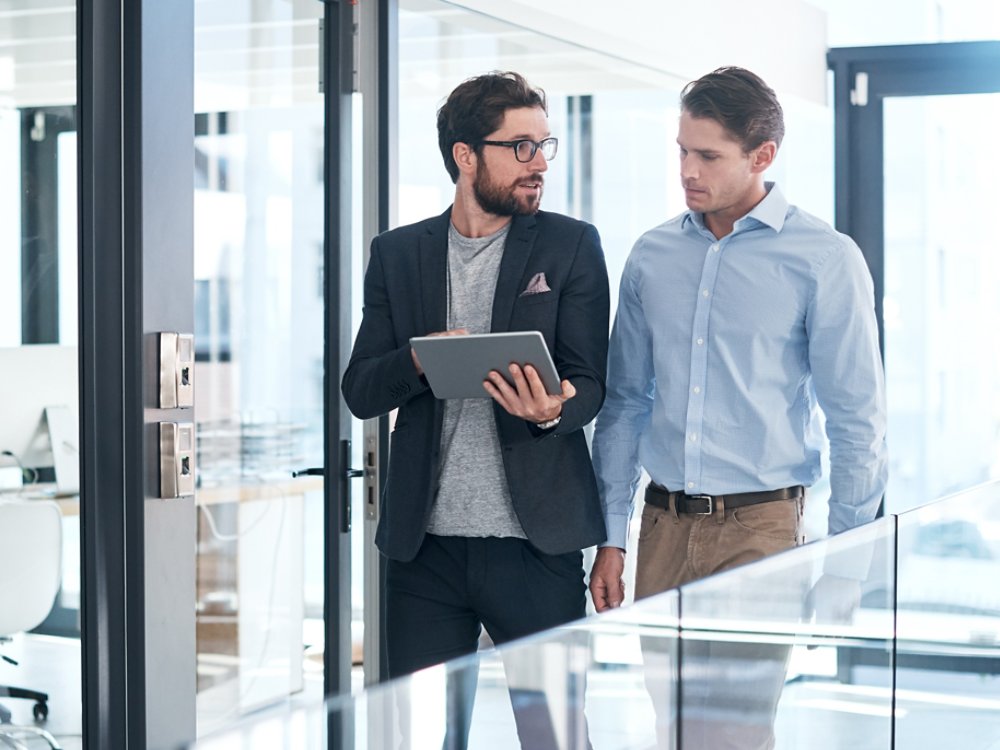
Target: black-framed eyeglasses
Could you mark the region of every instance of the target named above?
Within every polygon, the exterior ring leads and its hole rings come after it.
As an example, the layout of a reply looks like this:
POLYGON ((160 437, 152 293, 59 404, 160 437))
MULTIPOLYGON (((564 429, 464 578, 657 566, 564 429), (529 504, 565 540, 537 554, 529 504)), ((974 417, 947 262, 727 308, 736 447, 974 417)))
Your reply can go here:
POLYGON ((549 162, 555 157, 558 149, 558 138, 550 137, 537 142, 529 139, 523 139, 512 141, 483 140, 478 143, 482 145, 509 147, 513 149, 517 161, 524 163, 530 162, 534 158, 537 151, 541 150, 544 159, 549 162))

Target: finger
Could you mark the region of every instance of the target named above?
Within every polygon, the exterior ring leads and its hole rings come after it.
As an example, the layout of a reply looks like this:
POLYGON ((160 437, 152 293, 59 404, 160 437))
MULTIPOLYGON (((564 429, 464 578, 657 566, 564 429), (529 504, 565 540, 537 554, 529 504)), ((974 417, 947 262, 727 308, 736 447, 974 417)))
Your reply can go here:
POLYGON ((492 398, 504 409, 509 412, 510 410, 510 406, 507 399, 504 395, 491 380, 488 379, 483 381, 484 388, 491 398, 492 398))
POLYGON ((509 401, 515 399, 518 395, 516 391, 502 374, 495 370, 491 370, 487 377, 488 382, 509 401))
POLYGON ((591 580, 589 588, 590 588, 592 598, 596 611, 600 612, 604 611, 610 607, 609 603, 605 594, 605 587, 602 579, 598 578, 591 580))
POLYGON ((487 381, 495 392, 489 393, 505 411, 514 416, 523 416, 523 404, 518 393, 514 390, 504 377, 498 372, 494 370, 489 373, 487 381))
POLYGON ((550 397, 536 369, 530 365, 525 365, 524 370, 526 380, 532 400, 544 402, 550 397))
POLYGON ((609 593, 608 600, 610 607, 615 608, 620 607, 624 599, 624 581, 619 580, 616 585, 610 587, 610 592, 614 593, 609 593))
POLYGON ((561 381, 562 392, 561 395, 563 401, 573 398, 576 394, 575 386, 567 379, 561 381))
POLYGON ((519 396, 524 400, 530 398, 531 394, 530 388, 525 377, 525 370, 520 367, 517 363, 511 363, 508 368, 516 390, 519 396))

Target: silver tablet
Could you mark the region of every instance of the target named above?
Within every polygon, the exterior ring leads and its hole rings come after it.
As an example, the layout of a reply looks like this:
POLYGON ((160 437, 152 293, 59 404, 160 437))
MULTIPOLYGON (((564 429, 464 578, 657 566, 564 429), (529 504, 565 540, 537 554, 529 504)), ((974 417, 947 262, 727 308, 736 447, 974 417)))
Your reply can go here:
POLYGON ((508 367, 510 363, 530 364, 537 370, 548 393, 553 395, 561 392, 559 377, 542 334, 536 330, 500 333, 413 337, 410 342, 418 357, 433 393, 439 399, 490 398, 482 384, 491 370, 497 370, 510 382, 508 367))

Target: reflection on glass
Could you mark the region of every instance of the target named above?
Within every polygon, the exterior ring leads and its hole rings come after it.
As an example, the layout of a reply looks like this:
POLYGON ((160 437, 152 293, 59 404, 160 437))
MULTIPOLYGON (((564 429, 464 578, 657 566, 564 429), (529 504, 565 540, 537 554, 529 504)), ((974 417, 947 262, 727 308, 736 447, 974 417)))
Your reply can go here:
POLYGON ((893 629, 891 601, 893 528, 889 521, 882 521, 681 588, 680 685, 678 703, 680 748, 852 748, 854 734, 863 726, 866 748, 889 749, 891 734, 892 675, 890 658, 893 629), (820 725, 828 728, 826 732, 815 732, 820 725))
POLYGON ((994 125, 1000 115, 1000 94, 984 95, 890 98, 884 101, 885 183, 885 361, 892 447, 887 509, 897 513, 1000 475, 1000 339, 994 321, 1000 317, 1000 260, 994 239, 982 229, 982 219, 995 213, 995 176, 1000 167, 1000 156, 995 149, 978 148, 993 139, 994 125))
POLYGON ((322 478, 291 478, 294 470, 323 465, 323 105, 318 89, 318 23, 323 4, 283 1, 236 3, 211 0, 195 5, 195 335, 197 382, 195 412, 198 424, 198 550, 197 571, 198 733, 235 722, 243 713, 281 701, 302 690, 322 691, 322 626, 308 627, 322 617, 322 478))
POLYGON ((0 537, 5 560, 0 566, 0 591, 4 591, 0 622, 0 744, 39 742, 39 733, 47 732, 65 747, 75 747, 81 732, 79 609, 79 476, 77 352, 77 194, 75 5, 0 0, 0 341, 0 537), (8 698, 12 686, 39 694, 8 698), (18 731, 12 725, 28 725, 30 730, 18 731))
MULTIPOLYGON (((345 728, 355 748, 441 748, 468 726, 470 748, 600 748, 710 750, 761 748, 839 750, 890 750, 893 733, 893 708, 905 696, 893 693, 895 519, 884 519, 825 541, 792 550, 629 606, 438 666, 328 702, 325 715, 317 705, 276 713, 199 743, 198 748, 263 748, 294 735, 298 748, 325 748, 327 728, 345 728), (456 690, 467 684, 476 684, 475 707, 456 699, 456 690)), ((921 747, 949 746, 947 732, 933 731, 921 747)), ((980 723, 991 718, 984 704, 975 709, 980 723)), ((950 705, 946 695, 932 705, 939 710, 950 705)))
POLYGON ((470 721, 470 748, 517 748, 522 727, 534 732, 524 747, 603 748, 706 750, 761 748, 839 750, 888 750, 892 747, 956 747, 987 750, 1000 741, 1000 600, 990 584, 1000 573, 1000 483, 993 482, 897 517, 882 519, 820 543, 804 546, 626 607, 331 701, 262 717, 197 745, 201 748, 325 747, 327 727, 351 727, 356 749, 441 747, 447 733, 470 721), (464 679, 477 679, 477 701, 470 717, 455 710, 448 688, 464 679), (975 508, 975 522, 968 522, 968 509, 975 508))
POLYGON ((897 747, 920 747, 928 736, 946 738, 950 747, 987 748, 1000 741, 1000 590, 995 583, 1000 577, 1000 487, 995 483, 968 490, 938 503, 899 516, 897 611, 897 747))

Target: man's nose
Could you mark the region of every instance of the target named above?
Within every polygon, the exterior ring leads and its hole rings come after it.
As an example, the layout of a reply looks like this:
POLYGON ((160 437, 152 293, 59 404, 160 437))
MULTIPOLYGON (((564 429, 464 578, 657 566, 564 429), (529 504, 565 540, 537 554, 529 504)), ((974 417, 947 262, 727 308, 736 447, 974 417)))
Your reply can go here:
POLYGON ((691 179, 695 179, 698 175, 696 161, 688 157, 681 157, 680 164, 680 172, 682 179, 686 180, 691 179))
POLYGON ((544 157, 542 153, 542 149, 538 148, 529 163, 533 171, 544 172, 548 170, 548 162, 544 157))

